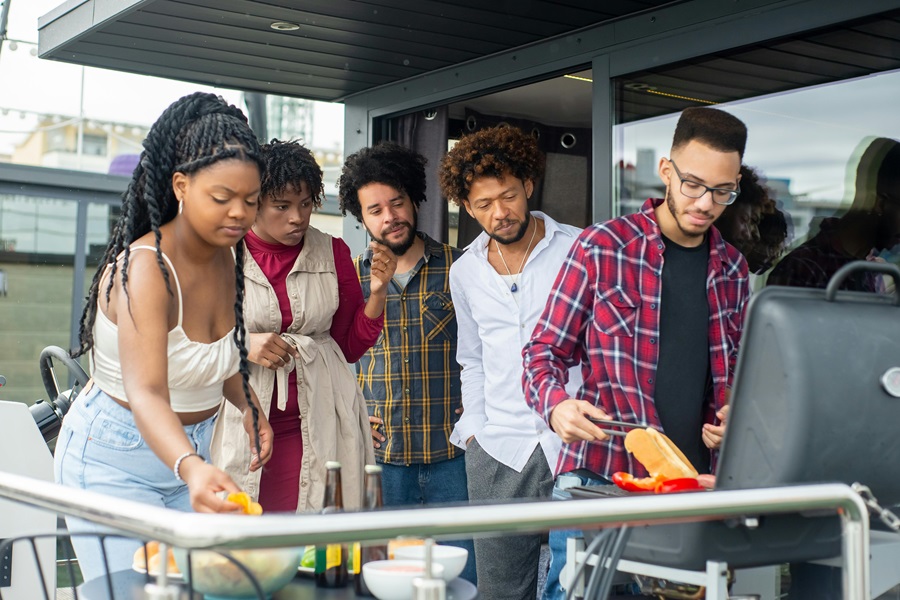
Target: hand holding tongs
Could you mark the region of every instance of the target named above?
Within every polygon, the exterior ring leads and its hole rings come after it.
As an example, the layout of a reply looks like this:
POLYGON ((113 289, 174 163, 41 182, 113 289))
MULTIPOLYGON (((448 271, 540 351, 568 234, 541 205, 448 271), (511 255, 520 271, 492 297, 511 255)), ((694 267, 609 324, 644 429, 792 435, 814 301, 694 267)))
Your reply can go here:
MULTIPOLYGON (((614 420, 604 420, 586 416, 588 420, 595 424, 630 429, 640 428, 645 429, 646 425, 637 424, 614 420)), ((627 432, 607 429, 601 429, 601 432, 610 436, 618 436, 623 437, 627 435, 627 432)))

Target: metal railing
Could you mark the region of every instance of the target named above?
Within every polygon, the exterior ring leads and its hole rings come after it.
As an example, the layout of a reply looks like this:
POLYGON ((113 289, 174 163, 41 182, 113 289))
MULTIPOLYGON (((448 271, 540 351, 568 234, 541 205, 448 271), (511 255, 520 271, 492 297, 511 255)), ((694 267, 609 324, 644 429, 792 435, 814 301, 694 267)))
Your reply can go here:
POLYGON ((383 540, 403 535, 449 538, 470 535, 539 532, 557 528, 569 529, 719 520, 735 517, 831 510, 840 517, 842 532, 842 571, 844 600, 869 600, 869 522, 867 509, 860 496, 845 484, 822 484, 761 489, 578 500, 570 502, 529 502, 407 509, 321 515, 270 515, 256 520, 234 515, 184 513, 0 472, 0 497, 91 521, 137 538, 152 539, 183 549, 211 549, 286 547, 343 542, 383 540))

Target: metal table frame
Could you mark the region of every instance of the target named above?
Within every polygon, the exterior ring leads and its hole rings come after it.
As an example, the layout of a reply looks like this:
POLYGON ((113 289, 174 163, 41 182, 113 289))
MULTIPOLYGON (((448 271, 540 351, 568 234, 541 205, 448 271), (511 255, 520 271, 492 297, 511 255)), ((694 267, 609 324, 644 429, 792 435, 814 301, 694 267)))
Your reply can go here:
MULTIPOLYGON (((385 540, 401 535, 427 536, 444 539, 469 535, 541 532, 556 528, 569 529, 714 520, 751 515, 794 513, 811 510, 832 510, 842 518, 842 584, 845 600, 869 600, 869 521, 867 508, 858 494, 845 484, 823 484, 749 490, 620 498, 587 499, 569 503, 560 511, 558 502, 522 502, 422 508, 352 513, 292 515, 274 515, 252 520, 236 515, 182 513, 7 473, 0 473, 0 497, 62 514, 86 519, 140 539, 155 539, 164 544, 189 549, 214 548, 218 549, 279 547, 344 542, 385 540)), ((160 598, 168 585, 163 572, 154 588, 148 589, 148 598, 160 598)))
MULTIPOLYGON (((705 599, 710 600, 728 600, 728 563, 720 561, 707 561, 705 571, 697 571, 664 566, 628 560, 620 559, 616 566, 616 570, 623 573, 642 575, 687 584, 705 587, 705 599)), ((588 565, 594 567, 599 564, 598 556, 594 554, 588 556, 585 551, 584 539, 580 537, 572 537, 567 540, 567 565, 573 565, 586 560, 588 565)), ((582 574, 578 581, 566 583, 569 585, 575 584, 575 597, 583 597, 584 593, 586 575, 582 574)))

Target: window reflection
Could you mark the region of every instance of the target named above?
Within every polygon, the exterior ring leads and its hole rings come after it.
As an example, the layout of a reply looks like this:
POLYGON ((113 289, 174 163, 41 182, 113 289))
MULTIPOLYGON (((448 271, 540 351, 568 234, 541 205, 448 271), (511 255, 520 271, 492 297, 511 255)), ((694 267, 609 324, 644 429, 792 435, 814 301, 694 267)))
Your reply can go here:
POLYGON ((5 294, 0 293, 0 335, 4 343, 0 345, 0 372, 8 379, 1 399, 31 403, 46 396, 40 377, 36 358, 44 347, 51 345, 67 346, 70 338, 76 234, 75 229, 77 206, 75 201, 12 195, 0 195, 0 266, 5 294))
MULTIPOLYGON (((895 219, 887 204, 851 210, 855 202, 859 206, 856 171, 867 144, 876 138, 900 139, 900 120, 895 118, 895 90, 900 88, 900 71, 894 70, 872 76, 794 90, 718 105, 737 116, 747 124, 750 133, 745 163, 755 168, 767 199, 757 208, 742 208, 747 214, 736 214, 720 224, 735 235, 763 238, 746 252, 760 273, 767 273, 781 254, 786 254, 818 235, 824 222, 826 229, 837 219, 851 212, 850 223, 863 213, 879 220, 895 219), (756 222, 756 231, 741 232, 737 221, 756 222)), ((671 143, 671 134, 679 112, 633 121, 616 125, 614 132, 615 184, 616 189, 614 207, 618 214, 634 213, 648 196, 663 196, 664 188, 656 172, 659 159, 668 155, 671 143)), ((873 245, 860 257, 896 261, 894 245, 872 238, 873 245)), ((617 107, 622 118, 623 102, 619 97, 617 107)), ((891 223, 884 221, 878 226, 892 230, 891 223)), ((896 55, 900 42, 890 42, 896 55)), ((618 87, 622 89, 628 83, 623 78, 618 87)))
MULTIPOLYGON (((825 288, 838 269, 853 261, 894 262, 900 249, 900 141, 884 138, 864 139, 859 148, 859 154, 854 154, 848 166, 848 172, 854 179, 854 192, 852 202, 848 209, 814 223, 810 230, 808 239, 792 251, 772 270, 767 283, 804 287, 825 288)), ((844 280, 841 289, 870 292, 884 292, 888 286, 882 277, 873 273, 860 271, 844 280)))

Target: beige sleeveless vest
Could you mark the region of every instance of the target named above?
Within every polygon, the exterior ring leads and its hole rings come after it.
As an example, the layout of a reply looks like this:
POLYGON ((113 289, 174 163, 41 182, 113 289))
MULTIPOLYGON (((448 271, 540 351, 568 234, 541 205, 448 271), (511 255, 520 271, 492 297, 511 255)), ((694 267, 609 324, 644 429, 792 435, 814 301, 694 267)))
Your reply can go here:
MULTIPOLYGON (((332 319, 338 307, 339 296, 331 236, 310 227, 305 235, 304 247, 287 277, 287 289, 292 305, 293 322, 282 337, 299 348, 300 356, 278 372, 250 363, 250 384, 260 401, 264 414, 269 413, 277 376, 279 396, 273 400, 283 408, 286 401, 286 385, 290 369, 296 369, 303 444, 299 495, 297 512, 319 511, 322 507, 325 482, 325 461, 337 460, 341 463, 344 505, 348 509, 359 508, 362 504, 364 464, 374 464, 374 452, 365 402, 355 376, 330 332, 332 319)), ((257 500, 259 492, 260 471, 249 473, 249 447, 240 412, 226 401, 219 414, 212 441, 212 462, 228 473, 241 488, 257 500)), ((249 252, 244 253, 245 288, 244 316, 248 334, 280 331, 281 314, 274 290, 249 252)), ((272 452, 279 451, 276 439, 272 452)))

